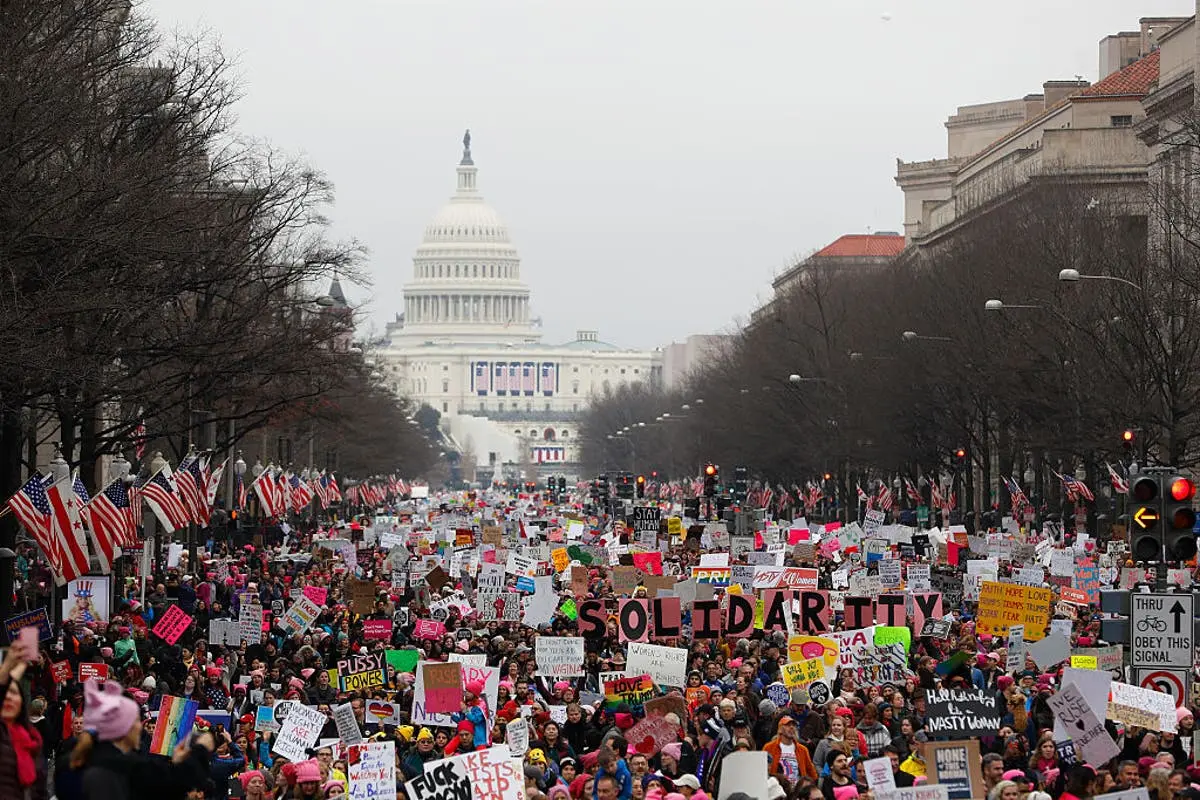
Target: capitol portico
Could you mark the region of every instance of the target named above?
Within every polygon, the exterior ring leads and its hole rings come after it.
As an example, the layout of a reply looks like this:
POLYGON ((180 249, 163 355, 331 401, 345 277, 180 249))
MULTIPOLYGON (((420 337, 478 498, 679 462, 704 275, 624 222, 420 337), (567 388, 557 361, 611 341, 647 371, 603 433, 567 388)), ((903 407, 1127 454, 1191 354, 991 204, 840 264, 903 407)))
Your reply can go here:
POLYGON ((596 331, 579 331, 573 341, 555 345, 543 343, 539 321, 532 312, 530 288, 521 281, 519 257, 504 223, 479 192, 469 133, 464 138, 455 194, 427 226, 413 259, 413 277, 404 285, 405 310, 387 325, 384 345, 374 353, 391 389, 442 413, 442 429, 465 458, 474 457, 480 476, 514 476, 535 466, 539 475, 575 474, 578 433, 576 426, 591 397, 624 383, 661 380, 662 352, 623 349, 602 341, 596 331))

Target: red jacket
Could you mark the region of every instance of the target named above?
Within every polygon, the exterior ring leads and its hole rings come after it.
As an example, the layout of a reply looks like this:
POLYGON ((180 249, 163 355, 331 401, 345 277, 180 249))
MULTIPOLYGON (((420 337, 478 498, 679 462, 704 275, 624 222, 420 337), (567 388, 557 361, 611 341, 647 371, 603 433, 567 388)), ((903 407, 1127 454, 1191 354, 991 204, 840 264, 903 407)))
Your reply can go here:
MULTIPOLYGON (((781 739, 777 736, 763 745, 762 750, 768 754, 768 775, 782 775, 781 758, 781 739)), ((815 781, 818 777, 817 772, 808 749, 797 740, 794 744, 796 757, 801 775, 815 781)))

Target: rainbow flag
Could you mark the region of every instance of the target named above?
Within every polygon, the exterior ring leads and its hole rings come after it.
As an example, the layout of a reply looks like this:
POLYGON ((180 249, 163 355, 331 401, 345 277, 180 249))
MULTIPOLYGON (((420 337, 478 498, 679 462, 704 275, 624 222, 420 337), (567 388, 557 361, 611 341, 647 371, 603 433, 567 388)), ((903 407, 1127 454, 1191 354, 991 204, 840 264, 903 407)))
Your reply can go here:
POLYGON ((180 741, 185 741, 192 731, 199 702, 179 697, 167 696, 162 700, 150 746, 150 753, 166 756, 170 756, 180 741))

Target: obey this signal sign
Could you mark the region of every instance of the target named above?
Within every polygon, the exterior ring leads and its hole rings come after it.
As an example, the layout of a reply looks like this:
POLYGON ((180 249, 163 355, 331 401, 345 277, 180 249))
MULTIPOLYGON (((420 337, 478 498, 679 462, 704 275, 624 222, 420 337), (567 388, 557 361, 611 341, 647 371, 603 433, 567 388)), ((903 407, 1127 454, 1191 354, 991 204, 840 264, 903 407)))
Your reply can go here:
POLYGON ((1135 667, 1149 667, 1191 669, 1194 648, 1193 618, 1194 614, 1194 597, 1190 594, 1151 594, 1131 593, 1130 624, 1131 650, 1131 664, 1135 667))
POLYGON ((986 581, 982 583, 978 608, 977 633, 985 633, 995 636, 1006 637, 1009 625, 1023 625, 1025 641, 1036 641, 1045 637, 1053 595, 1051 589, 986 581))

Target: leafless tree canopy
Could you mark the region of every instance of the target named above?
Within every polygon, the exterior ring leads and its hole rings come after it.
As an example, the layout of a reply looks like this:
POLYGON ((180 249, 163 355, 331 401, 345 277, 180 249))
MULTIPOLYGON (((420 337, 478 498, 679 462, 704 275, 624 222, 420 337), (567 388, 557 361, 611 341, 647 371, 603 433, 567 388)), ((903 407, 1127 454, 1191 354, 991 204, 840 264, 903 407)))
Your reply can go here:
POLYGON ((703 461, 748 465, 761 479, 790 486, 830 471, 846 496, 872 479, 936 474, 953 466, 955 449, 964 448, 984 486, 966 488, 983 508, 1008 503, 997 479, 1034 467, 1042 494, 1042 474, 1086 468, 1092 487, 1106 480, 1105 463, 1122 459, 1121 431, 1135 429, 1137 460, 1194 467, 1200 452, 1200 227, 1192 190, 1200 123, 1185 119, 1172 147, 1188 153, 1171 182, 1151 178, 1145 191, 1095 202, 1087 187, 1058 176, 1032 182, 1003 203, 990 207, 938 247, 910 248, 888 267, 852 270, 813 266, 790 293, 777 299, 769 315, 742 330, 725 353, 708 361, 679 392, 628 390, 594 400, 585 429, 587 466, 593 469, 637 462, 637 471, 662 470, 672 477, 694 477, 703 461), (1059 271, 1067 268, 1129 281, 1059 281, 1059 271), (630 422, 648 422, 648 432, 608 438, 630 422), (986 311, 990 298, 1031 308, 986 311), (652 423, 665 410, 682 417, 652 423), (904 330, 929 338, 904 340, 904 330))

